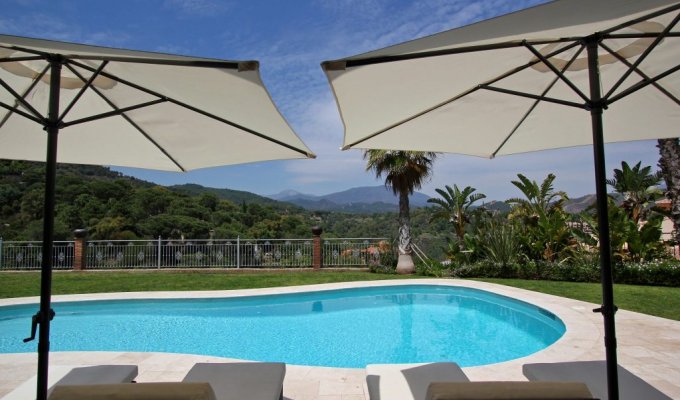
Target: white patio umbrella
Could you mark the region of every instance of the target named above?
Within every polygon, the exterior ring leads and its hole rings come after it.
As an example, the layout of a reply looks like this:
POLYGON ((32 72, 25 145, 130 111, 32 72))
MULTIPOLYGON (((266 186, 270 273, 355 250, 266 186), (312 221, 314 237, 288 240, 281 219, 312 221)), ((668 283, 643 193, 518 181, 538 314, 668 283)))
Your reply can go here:
POLYGON ((134 51, 0 35, 0 158, 46 161, 45 198, 40 310, 33 318, 31 341, 39 326, 37 395, 40 400, 46 398, 47 384, 50 321, 54 314, 51 308, 51 279, 55 176, 56 162, 122 166, 174 171, 185 171, 202 168, 267 160, 315 157, 289 126, 277 109, 261 81, 257 61, 230 61, 134 51))
POLYGON ((677 25, 680 15, 680 2, 672 0, 559 0, 521 11, 375 51, 322 64, 335 95, 345 128, 344 148, 411 150, 458 153, 491 158, 496 156, 571 146, 593 145, 600 240, 603 306, 595 311, 603 313, 610 399, 617 399, 616 346, 605 174, 604 143, 680 136, 680 35, 677 25))

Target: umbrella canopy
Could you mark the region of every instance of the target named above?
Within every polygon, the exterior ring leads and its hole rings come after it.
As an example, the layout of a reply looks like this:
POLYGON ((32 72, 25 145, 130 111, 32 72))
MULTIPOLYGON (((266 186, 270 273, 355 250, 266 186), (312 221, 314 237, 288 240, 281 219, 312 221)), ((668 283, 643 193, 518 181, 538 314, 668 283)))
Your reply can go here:
POLYGON ((583 111, 588 109, 590 80, 584 38, 600 32, 599 59, 602 93, 607 103, 605 143, 678 136, 680 121, 680 76, 677 72, 680 41, 676 24, 678 1, 660 0, 562 0, 383 49, 323 64, 336 98, 345 127, 344 148, 404 149, 447 152, 489 157, 553 148, 592 144, 590 120, 583 111), (658 39, 667 29, 668 34, 658 39))
POLYGON ((123 50, 0 35, 0 94, 0 158, 45 161, 46 146, 44 122, 50 96, 50 60, 60 55, 61 70, 58 124, 60 128, 58 162, 136 167, 172 171, 186 171, 201 168, 266 160, 314 157, 312 153, 291 129, 276 108, 260 79, 257 61, 228 61, 123 50))
POLYGON ((111 165, 177 171, 276 159, 313 158, 313 154, 296 135, 278 111, 260 80, 257 61, 229 61, 142 52, 0 35, 0 158, 45 161, 46 167, 40 310, 33 318, 30 337, 24 341, 33 340, 39 326, 37 399, 45 399, 47 395, 50 321, 54 316, 51 306, 51 277, 54 217, 56 162, 111 165))
POLYGON ((371 52, 321 64, 333 89, 345 127, 344 148, 438 151, 487 157, 571 146, 593 145, 601 259, 603 306, 596 310, 604 315, 609 399, 618 399, 614 313, 604 160, 604 143, 673 137, 677 137, 680 124, 680 46, 680 3, 676 0, 559 0, 522 11, 371 52))

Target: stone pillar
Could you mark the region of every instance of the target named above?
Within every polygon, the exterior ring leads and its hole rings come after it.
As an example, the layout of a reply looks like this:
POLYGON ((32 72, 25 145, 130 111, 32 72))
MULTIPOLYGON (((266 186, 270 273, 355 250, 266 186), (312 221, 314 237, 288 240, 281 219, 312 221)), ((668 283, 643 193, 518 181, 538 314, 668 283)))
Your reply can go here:
POLYGON ((322 245, 322 240, 321 236, 322 232, 322 228, 318 226, 312 227, 313 241, 313 250, 312 265, 314 270, 319 270, 322 266, 323 262, 322 245))
POLYGON ((78 229, 74 231, 74 249, 73 270, 82 270, 86 269, 86 243, 87 229, 78 229))

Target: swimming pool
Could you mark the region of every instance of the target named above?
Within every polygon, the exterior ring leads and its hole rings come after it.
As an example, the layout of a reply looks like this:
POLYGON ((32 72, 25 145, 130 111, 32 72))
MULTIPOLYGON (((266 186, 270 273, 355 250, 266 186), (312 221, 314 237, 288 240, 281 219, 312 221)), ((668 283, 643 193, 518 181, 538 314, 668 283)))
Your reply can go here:
MULTIPOLYGON (((276 361, 302 365, 362 368, 371 363, 394 363, 454 361, 463 366, 483 365, 523 357, 545 348, 559 339, 566 330, 562 321, 551 313, 533 305, 477 289, 435 285, 400 285, 230 298, 95 301, 53 303, 57 315, 51 327, 51 350, 56 351, 132 351, 198 354, 260 361, 276 361)), ((35 313, 36 305, 0 306, 0 353, 34 352, 36 343, 23 344, 22 339, 27 336, 31 315, 35 313)))

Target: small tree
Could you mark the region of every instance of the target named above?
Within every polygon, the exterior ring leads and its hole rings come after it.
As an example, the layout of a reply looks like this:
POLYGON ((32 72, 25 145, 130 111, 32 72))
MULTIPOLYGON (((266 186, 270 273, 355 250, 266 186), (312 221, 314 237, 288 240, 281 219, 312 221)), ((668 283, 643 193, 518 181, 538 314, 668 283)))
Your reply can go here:
POLYGON ((662 175, 659 173, 651 173, 651 166, 641 167, 641 162, 639 162, 632 168, 623 160, 621 169, 614 169, 614 179, 607 179, 607 184, 613 187, 616 192, 622 194, 624 198, 622 206, 626 211, 631 220, 637 224, 642 220, 646 220, 648 212, 649 205, 662 196, 662 192, 656 187, 662 180, 662 175))
POLYGON ((527 234, 524 246, 532 258, 538 258, 548 261, 554 261, 558 259, 563 251, 569 248, 572 243, 571 230, 567 224, 568 216, 561 207, 568 198, 565 192, 554 190, 553 183, 556 177, 551 173, 543 181, 540 186, 536 181, 531 181, 522 174, 518 174, 519 181, 511 181, 515 186, 522 191, 526 198, 511 198, 506 202, 515 206, 509 215, 510 219, 521 218, 527 234))
POLYGON ((430 220, 443 219, 453 224, 455 234, 458 239, 458 245, 460 250, 464 249, 465 226, 470 222, 469 209, 476 201, 486 198, 486 195, 479 193, 473 193, 477 190, 469 186, 465 187, 462 191, 455 184, 453 189, 447 185, 445 187, 446 191, 439 189, 435 190, 442 198, 429 198, 427 202, 435 204, 435 210, 430 220))

